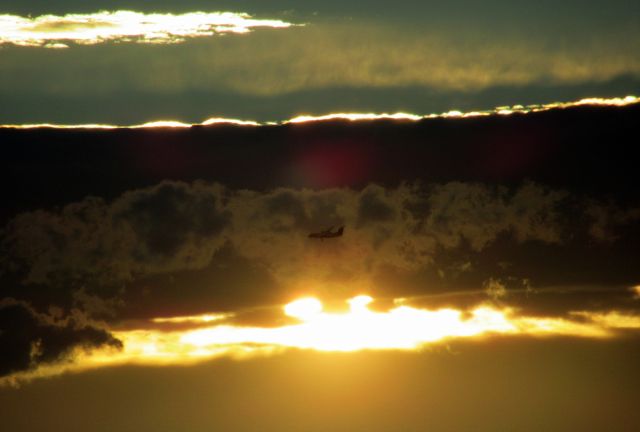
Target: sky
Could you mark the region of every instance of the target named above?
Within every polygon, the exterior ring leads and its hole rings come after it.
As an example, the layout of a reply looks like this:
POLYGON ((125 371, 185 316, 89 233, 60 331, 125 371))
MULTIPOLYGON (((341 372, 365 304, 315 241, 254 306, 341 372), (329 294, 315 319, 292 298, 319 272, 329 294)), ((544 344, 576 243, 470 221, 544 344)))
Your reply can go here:
POLYGON ((128 125, 160 120, 176 120, 193 123, 216 117, 263 121, 282 121, 301 114, 321 115, 333 112, 409 112, 423 115, 455 110, 470 111, 508 105, 578 100, 587 97, 613 97, 638 94, 640 11, 636 1, 536 1, 443 2, 402 0, 397 2, 325 1, 179 1, 55 2, 3 1, 0 74, 1 116, 4 124, 43 123, 103 123, 128 125), (249 15, 257 22, 240 33, 222 29, 215 17, 185 18, 188 13, 212 14, 226 12, 249 15), (100 11, 112 13, 133 11, 138 17, 99 15, 100 11), (170 25, 168 21, 192 22, 192 28, 170 25), (153 14, 171 14, 163 19, 153 18, 153 14))
POLYGON ((640 195, 635 185, 634 140, 640 119, 640 5, 630 1, 505 2, 322 1, 5 1, 0 8, 0 340, 0 423, 8 430, 184 431, 609 430, 638 430, 640 328, 640 195))

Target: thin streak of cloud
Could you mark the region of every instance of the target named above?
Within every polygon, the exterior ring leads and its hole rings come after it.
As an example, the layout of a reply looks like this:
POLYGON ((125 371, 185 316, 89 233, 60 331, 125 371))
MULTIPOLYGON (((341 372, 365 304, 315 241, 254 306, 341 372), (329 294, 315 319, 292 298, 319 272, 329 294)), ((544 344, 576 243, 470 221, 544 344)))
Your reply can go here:
POLYGON ((180 43, 189 38, 211 36, 230 33, 237 34, 247 33, 258 27, 287 28, 293 24, 279 20, 255 19, 250 15, 245 13, 221 12, 195 12, 176 15, 172 14, 147 14, 131 11, 104 11, 91 14, 45 15, 32 18, 13 15, 0 15, 0 45, 9 44, 28 47, 67 48, 69 43, 89 45, 111 41, 118 42, 131 42, 161 44, 180 43))
MULTIPOLYGON (((134 125, 91 124, 55 124, 51 123, 31 124, 0 124, 0 128, 31 129, 45 128, 64 129, 119 129, 176 128, 189 128, 193 126, 229 125, 240 126, 265 126, 332 121, 347 121, 354 122, 387 120, 413 122, 429 119, 448 118, 470 118, 483 117, 495 115, 504 116, 542 112, 554 109, 563 109, 584 106, 597 106, 622 107, 640 103, 640 97, 630 95, 625 97, 605 98, 587 98, 576 101, 529 105, 503 106, 490 110, 462 112, 457 110, 440 113, 429 114, 393 113, 334 113, 316 116, 310 115, 302 115, 278 122, 264 122, 216 117, 209 118, 200 123, 188 123, 172 120, 160 120, 134 125)), ((594 218, 597 216, 593 208, 594 218)))

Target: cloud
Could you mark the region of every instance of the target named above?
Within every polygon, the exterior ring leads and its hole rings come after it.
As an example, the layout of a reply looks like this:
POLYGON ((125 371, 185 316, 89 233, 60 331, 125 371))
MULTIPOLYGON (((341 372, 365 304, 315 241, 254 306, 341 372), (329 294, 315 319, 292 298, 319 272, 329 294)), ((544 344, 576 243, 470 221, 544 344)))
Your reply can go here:
MULTIPOLYGON (((636 77, 640 74, 637 29, 609 33, 598 38, 559 43, 550 35, 497 34, 490 32, 480 39, 476 34, 457 33, 451 29, 401 28, 378 21, 359 21, 349 22, 325 20, 308 25, 291 27, 286 31, 270 29, 238 37, 194 38, 180 45, 162 46, 154 49, 138 44, 109 44, 56 51, 45 55, 34 50, 6 50, 0 75, 3 92, 13 93, 19 90, 26 95, 62 94, 66 96, 106 96, 117 92, 162 95, 189 94, 192 101, 198 94, 216 92, 228 93, 227 104, 240 97, 287 95, 297 92, 330 89, 374 89, 418 88, 451 94, 445 109, 459 108, 466 100, 466 95, 487 89, 510 87, 516 89, 539 84, 568 86, 587 83, 599 83, 622 76, 636 77)), ((330 111, 345 109, 339 94, 330 111)), ((220 111, 215 114, 246 117, 246 114, 220 111)))
POLYGON ((319 190, 280 188, 270 191, 230 190, 219 184, 170 182, 166 181, 152 187, 129 191, 109 203, 92 196, 56 211, 34 211, 18 215, 6 226, 2 244, 5 251, 4 268, 23 274, 23 283, 86 286, 90 295, 100 286, 120 286, 139 278, 208 268, 225 255, 215 255, 226 245, 240 257, 263 268, 281 285, 298 289, 356 289, 370 284, 376 271, 385 265, 406 271, 415 271, 429 267, 439 252, 469 244, 474 252, 480 252, 502 235, 511 236, 516 243, 535 241, 547 244, 560 244, 562 231, 558 207, 567 193, 527 182, 512 190, 475 183, 454 182, 429 186, 410 185, 388 188, 372 184, 361 190, 342 188, 319 190), (332 242, 313 241, 306 238, 309 232, 346 225, 345 239, 332 242))
POLYGON ((490 278, 489 280, 485 281, 484 286, 484 291, 491 299, 496 300, 500 300, 508 295, 507 289, 504 283, 497 279, 490 278))
POLYGON ((605 204, 605 203, 591 202, 585 211, 591 220, 589 231, 590 236, 597 241, 607 243, 611 243, 619 237, 618 231, 640 219, 640 208, 623 209, 613 203, 605 204))
POLYGON ((480 184, 452 182, 445 185, 435 187, 428 199, 428 204, 431 210, 427 218, 422 221, 426 230, 436 236, 438 243, 448 247, 455 247, 463 240, 467 241, 476 252, 481 250, 497 237, 499 233, 511 231, 519 242, 531 239, 539 240, 548 243, 558 243, 560 239, 557 206, 568 194, 563 191, 551 191, 533 183, 525 183, 512 196, 506 188, 493 188, 480 184))
POLYGON ((550 190, 528 182, 514 191, 472 183, 453 182, 425 188, 417 185, 392 188, 370 185, 361 190, 341 188, 318 191, 281 188, 267 193, 245 192, 230 197, 229 204, 234 222, 228 238, 239 253, 266 266, 278 281, 297 290, 319 291, 329 293, 333 290, 351 292, 370 289, 379 271, 390 266, 402 272, 413 272, 432 267, 434 260, 442 250, 453 249, 469 243, 477 254, 502 235, 511 235, 516 243, 535 241, 547 244, 560 244, 562 228, 556 208, 566 196, 564 192, 550 190), (344 242, 312 242, 306 236, 310 231, 346 225, 344 242))
MULTIPOLYGON (((348 310, 327 310, 320 300, 308 297, 298 299, 281 307, 271 309, 269 323, 256 324, 237 319, 233 314, 192 316, 154 319, 114 331, 114 335, 123 343, 113 343, 100 349, 83 350, 71 361, 55 366, 43 364, 26 372, 13 373, 8 379, 17 382, 34 377, 55 375, 66 371, 131 364, 148 365, 188 365, 220 357, 243 358, 278 354, 293 349, 335 352, 353 352, 365 350, 390 350, 421 351, 427 346, 468 338, 509 337, 564 337, 601 339, 612 338, 640 329, 640 315, 626 311, 611 310, 606 312, 577 310, 558 316, 532 316, 509 307, 496 307, 485 304, 476 304, 466 308, 435 307, 420 307, 405 299, 394 299, 386 307, 374 306, 375 299, 362 295, 347 300, 348 310)), ((31 347, 23 356, 31 358, 42 353, 42 342, 23 345, 31 347)))
POLYGON ((53 364, 71 360, 78 351, 86 351, 102 347, 121 348, 123 344, 107 331, 88 321, 82 313, 76 310, 74 314, 63 317, 54 309, 48 314, 38 313, 26 303, 9 299, 5 299, 0 302, 0 349, 3 353, 0 359, 0 383, 3 377, 18 373, 35 370, 42 365, 53 364))
MULTIPOLYGON (((91 317, 115 322, 123 317, 132 318, 233 310, 283 302, 303 293, 335 299, 366 292, 380 296, 439 294, 461 291, 475 291, 480 299, 494 298, 520 304, 533 290, 552 285, 601 283, 606 284, 632 283, 636 273, 621 273, 618 260, 602 262, 602 254, 619 254, 619 249, 595 250, 589 246, 589 220, 586 210, 594 201, 579 199, 567 192, 531 182, 509 187, 469 182, 453 182, 427 185, 407 184, 392 187, 370 184, 363 188, 235 190, 216 183, 164 181, 154 186, 127 191, 110 202, 93 197, 57 209, 26 212, 18 215, 3 228, 1 269, 10 295, 46 308, 50 303, 67 311, 77 307, 91 317), (309 233, 332 227, 346 226, 343 238, 322 241, 307 238, 309 233), (596 277, 584 269, 585 263, 597 272, 596 277)), ((537 308, 553 309, 546 296, 537 308)))
MULTIPOLYGON (((400 31, 394 26, 374 21, 356 21, 351 23, 327 22, 292 29, 287 32, 266 32, 241 39, 213 41, 193 48, 199 57, 196 64, 207 68, 207 73, 190 76, 173 75, 169 81, 180 79, 182 88, 191 88, 199 82, 192 80, 206 77, 207 81, 242 94, 267 95, 283 94, 303 90, 343 87, 374 88, 418 86, 445 91, 474 92, 494 86, 521 86, 542 82, 571 84, 606 80, 617 76, 640 73, 640 63, 634 60, 630 43, 619 43, 614 36, 582 44, 553 45, 552 41, 515 34, 508 38, 493 34, 489 39, 479 39, 475 35, 455 34, 451 31, 404 28, 400 31)), ((209 87, 203 81, 201 89, 209 87)))
MULTIPOLYGON (((91 124, 60 124, 50 123, 28 124, 0 124, 0 128, 31 129, 45 128, 66 129, 106 130, 113 129, 151 129, 155 128, 186 129, 196 126, 225 125, 242 126, 267 126, 345 120, 356 122, 384 120, 396 120, 408 122, 416 122, 428 119, 470 118, 493 116, 506 116, 517 114, 537 113, 562 108, 571 108, 584 106, 597 107, 604 107, 611 106, 622 107, 640 103, 640 97, 630 95, 625 97, 603 98, 587 98, 571 102, 556 102, 545 104, 505 106, 497 107, 491 110, 478 110, 466 112, 456 110, 435 114, 422 115, 403 113, 388 114, 362 113, 336 113, 318 116, 298 116, 294 118, 277 122, 259 122, 255 121, 221 118, 211 118, 199 123, 187 123, 171 120, 165 120, 153 121, 135 125, 91 124)), ((597 212, 597 208, 592 210, 597 212)))
POLYGON ((222 188, 216 185, 188 184, 176 182, 164 182, 153 187, 127 192, 109 204, 99 198, 89 197, 80 202, 67 205, 58 212, 35 211, 19 215, 9 223, 4 243, 9 249, 8 257, 14 265, 26 264, 26 283, 92 282, 105 285, 130 280, 136 275, 161 273, 202 267, 208 263, 215 251, 223 245, 224 239, 220 234, 230 222, 230 214, 222 208, 222 188))
POLYGON ((278 20, 254 19, 247 13, 217 12, 210 13, 198 12, 179 14, 148 14, 131 11, 104 11, 92 14, 44 15, 31 18, 12 15, 0 15, 0 44, 11 44, 20 46, 52 48, 68 48, 68 43, 87 45, 109 42, 134 42, 150 44, 166 44, 183 42, 189 38, 210 36, 231 33, 246 33, 257 27, 286 28, 293 24, 278 20))

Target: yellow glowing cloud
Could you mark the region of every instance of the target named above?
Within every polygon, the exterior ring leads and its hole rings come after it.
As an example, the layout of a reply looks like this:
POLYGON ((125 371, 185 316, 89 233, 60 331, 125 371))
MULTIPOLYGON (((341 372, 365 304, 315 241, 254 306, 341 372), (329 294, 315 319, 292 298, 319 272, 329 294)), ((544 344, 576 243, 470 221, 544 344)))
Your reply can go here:
POLYGON ((230 317, 230 314, 225 314, 219 313, 217 314, 208 314, 187 316, 165 317, 159 317, 151 319, 151 322, 158 323, 206 323, 223 320, 230 317))
POLYGON ((502 115, 523 114, 547 111, 553 109, 562 109, 583 106, 601 106, 620 107, 640 103, 640 97, 630 96, 615 98, 588 98, 572 102, 557 102, 546 104, 529 105, 525 106, 519 105, 498 107, 492 110, 463 112, 455 110, 438 114, 419 115, 406 113, 383 114, 369 113, 336 113, 318 116, 306 115, 297 116, 291 119, 278 122, 268 122, 262 123, 254 121, 214 117, 200 123, 192 124, 169 120, 161 120, 135 125, 124 126, 103 124, 84 124, 70 125, 45 123, 37 124, 12 124, 0 125, 0 128, 14 128, 21 129, 44 128, 75 129, 162 128, 188 128, 194 126, 208 126, 222 124, 241 126, 255 126, 293 124, 338 120, 345 120, 354 122, 361 121, 388 120, 420 121, 425 119, 448 118, 466 118, 481 117, 493 115, 502 115))
POLYGON ((303 320, 309 320, 319 315, 323 311, 323 306, 321 302, 314 298, 304 298, 288 304, 283 308, 286 315, 303 320))
POLYGON ((217 12, 210 13, 198 12, 177 15, 171 14, 147 14, 131 11, 103 11, 91 14, 45 15, 32 18, 13 15, 0 15, 0 44, 9 44, 50 48, 66 48, 68 42, 87 45, 111 41, 147 43, 179 43, 188 38, 203 37, 227 33, 247 33, 256 27, 287 28, 293 24, 278 20, 254 19, 247 13, 217 12))
POLYGON ((599 325, 604 328, 613 329, 640 329, 640 316, 636 315, 625 314, 615 311, 611 311, 602 313, 596 312, 588 312, 583 311, 579 312, 573 312, 573 315, 584 318, 599 325))
POLYGON ((115 129, 119 127, 117 126, 107 124, 103 124, 93 123, 72 125, 72 124, 39 123, 38 123, 32 124, 9 124, 0 126, 0 127, 4 128, 27 129, 54 128, 52 129, 115 129))
POLYGON ((358 121, 367 120, 379 120, 383 119, 416 121, 422 119, 423 116, 405 113, 399 113, 389 114, 385 113, 381 114, 369 113, 336 113, 319 116, 301 115, 284 122, 285 123, 301 123, 313 121, 342 120, 358 121))
POLYGON ((289 349, 303 349, 330 352, 352 352, 364 350, 418 350, 428 345, 458 338, 475 338, 496 335, 545 337, 557 336, 591 338, 613 338, 619 330, 640 330, 640 315, 632 315, 614 311, 604 313, 590 312, 571 312, 565 318, 520 316, 515 309, 480 306, 470 310, 443 309, 431 310, 408 306, 401 298, 393 303, 397 305, 388 311, 373 311, 369 306, 373 299, 368 296, 359 296, 348 300, 349 310, 344 312, 326 312, 321 302, 314 298, 304 298, 285 305, 283 309, 284 314, 296 318, 298 322, 275 327, 242 326, 219 322, 234 316, 230 314, 215 314, 151 319, 152 323, 169 325, 179 323, 206 324, 207 326, 184 330, 158 329, 142 329, 114 331, 113 335, 123 342, 123 350, 107 349, 90 352, 78 350, 74 361, 44 366, 36 370, 15 375, 5 382, 101 367, 128 364, 154 365, 191 364, 218 357, 244 358, 252 356, 271 355, 289 349))
POLYGON ((254 121, 250 121, 224 118, 214 117, 215 118, 210 118, 201 123, 202 126, 214 125, 219 124, 226 124, 242 126, 258 126, 261 124, 254 121))
POLYGON ((64 129, 139 129, 162 128, 189 128, 193 126, 231 125, 238 126, 261 126, 259 122, 226 118, 209 118, 201 123, 195 124, 186 123, 172 120, 159 120, 136 125, 129 125, 123 126, 119 125, 91 123, 87 124, 61 124, 47 123, 12 125, 0 125, 0 128, 31 129, 45 128, 64 129))
MULTIPOLYGON (((391 349, 414 350, 427 344, 453 338, 467 338, 491 334, 532 335, 558 335, 582 337, 605 337, 610 335, 611 324, 603 325, 599 316, 593 316, 592 322, 585 323, 556 318, 517 317, 513 310, 488 307, 479 307, 469 311, 442 309, 433 311, 401 305, 386 312, 371 311, 368 306, 374 300, 367 296, 359 296, 349 300, 350 310, 346 313, 325 313, 319 300, 311 298, 301 299, 285 306, 285 313, 299 319, 301 323, 275 328, 264 328, 219 326, 185 332, 179 338, 179 346, 192 346, 194 351, 201 353, 213 348, 217 354, 224 347, 231 348, 246 345, 269 346, 275 348, 292 348, 347 352, 372 349, 381 350, 391 349)), ((631 323, 640 324, 640 317, 627 317, 626 327, 631 327, 631 323)), ((615 322, 624 322, 621 314, 615 322)))
MULTIPOLYGON (((111 363, 131 362, 142 363, 179 363, 226 355, 233 356, 276 352, 290 348, 346 352, 365 350, 415 350, 425 345, 455 338, 469 338, 494 334, 540 336, 564 336, 598 338, 611 337, 616 329, 640 329, 640 316, 612 312, 606 313, 574 312, 567 318, 518 316, 514 309, 483 306, 467 311, 451 309, 427 310, 400 304, 385 312, 372 311, 368 305, 374 300, 368 296, 359 296, 349 300, 349 312, 326 312, 318 298, 304 298, 285 305, 283 310, 286 315, 299 319, 298 323, 273 328, 237 326, 224 324, 183 331, 132 330, 114 333, 124 344, 124 350, 117 354, 88 358, 87 362, 111 363)), ((166 322, 204 321, 203 317, 184 317, 153 321, 166 322)), ((215 321, 226 315, 213 315, 215 321)))
POLYGON ((130 126, 130 128, 186 128, 191 127, 191 125, 183 122, 168 120, 159 120, 157 121, 149 122, 139 125, 130 126))

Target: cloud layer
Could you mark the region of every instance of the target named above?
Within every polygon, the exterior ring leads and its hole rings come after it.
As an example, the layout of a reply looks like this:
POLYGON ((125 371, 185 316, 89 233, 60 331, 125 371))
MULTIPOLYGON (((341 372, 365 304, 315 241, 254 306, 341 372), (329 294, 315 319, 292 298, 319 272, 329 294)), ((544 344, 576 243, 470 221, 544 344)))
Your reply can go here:
MULTIPOLYGON (((517 87, 545 83, 565 86, 586 83, 602 82, 622 76, 638 76, 640 69, 638 58, 637 30, 609 33, 595 40, 568 40, 561 44, 543 35, 489 34, 485 37, 439 29, 398 28, 390 24, 373 21, 358 21, 347 23, 337 20, 292 27, 285 31, 261 31, 237 38, 195 38, 182 45, 151 48, 137 44, 105 44, 43 55, 35 50, 9 50, 5 55, 5 74, 24 85, 27 77, 32 91, 34 85, 44 93, 63 89, 66 95, 104 94, 123 90, 169 94, 189 92, 227 92, 242 95, 273 96, 318 89, 422 87, 445 92, 474 92, 493 87, 517 87), (31 69, 31 63, 47 64, 47 77, 41 76, 31 69), (69 70, 82 71, 84 80, 69 79, 69 70), (24 69, 22 78, 14 73, 24 69), (88 56, 92 61, 80 61, 88 56)), ((141 40, 170 41, 183 36, 171 36, 169 29, 152 33, 147 40, 142 29, 128 30, 141 40)), ((46 42, 44 33, 35 37, 24 33, 25 43, 33 38, 35 44, 46 42)), ((23 33, 7 30, 7 42, 23 33)), ((90 31, 86 36, 88 41, 96 40, 90 31)), ((449 103, 450 109, 456 108, 456 103, 449 103)), ((280 26, 291 26, 282 22, 280 26)))
MULTIPOLYGON (((427 185, 410 184, 387 188, 373 183, 360 190, 348 188, 312 189, 279 188, 269 191, 233 190, 217 183, 164 181, 152 187, 128 191, 112 201, 91 197, 53 211, 38 210, 17 215, 5 228, 2 240, 4 271, 21 277, 21 283, 30 286, 67 286, 67 290, 86 289, 88 294, 115 294, 121 287, 142 280, 153 281, 166 275, 199 271, 225 273, 224 267, 229 266, 229 274, 244 273, 233 265, 250 266, 286 291, 353 292, 381 284, 376 279, 383 273, 411 274, 429 271, 441 278, 463 274, 485 260, 482 252, 492 248, 495 261, 530 260, 535 256, 513 257, 514 248, 527 243, 529 249, 547 248, 549 253, 575 248, 575 238, 606 245, 615 241, 619 227, 629 226, 638 216, 638 209, 625 209, 588 199, 580 201, 563 190, 555 190, 533 182, 526 182, 512 188, 469 182, 454 182, 427 185), (345 237, 336 241, 313 241, 306 234, 332 227, 345 226, 345 237)), ((211 291, 222 290, 228 296, 241 295, 223 287, 212 286, 211 291)), ((496 268, 509 269, 512 264, 492 263, 496 268)), ((537 262, 530 262, 530 268, 535 269, 537 262)), ((519 278, 536 276, 520 274, 519 278)))
POLYGON ((107 284, 131 280, 135 276, 204 267, 210 260, 212 255, 224 242, 223 231, 231 222, 229 211, 222 208, 221 200, 222 188, 218 186, 191 185, 167 182, 148 189, 128 192, 109 205, 99 198, 90 197, 81 202, 68 205, 59 214, 40 211, 17 216, 8 227, 6 240, 10 256, 18 262, 26 263, 30 269, 26 280, 31 283, 50 283, 56 280, 86 280, 107 284))
POLYGON ((554 191, 533 183, 527 183, 515 190, 472 183, 455 182, 424 188, 409 185, 391 189, 372 184, 362 190, 342 188, 321 190, 280 188, 266 193, 228 190, 219 184, 164 182, 153 187, 128 192, 110 203, 93 197, 66 206, 58 212, 39 211, 20 214, 7 226, 3 243, 11 266, 24 269, 25 283, 46 284, 72 280, 102 284, 127 282, 139 277, 176 271, 201 269, 210 264, 215 253, 227 244, 244 257, 266 266, 279 281, 290 283, 300 280, 314 280, 318 283, 335 278, 350 281, 367 280, 381 264, 404 269, 418 269, 430 264, 437 250, 455 248, 465 243, 478 253, 503 234, 512 236, 517 242, 534 241, 551 244, 562 242, 558 207, 567 194, 562 191, 554 191), (309 241, 306 235, 313 230, 346 225, 348 240, 334 243, 309 241))

